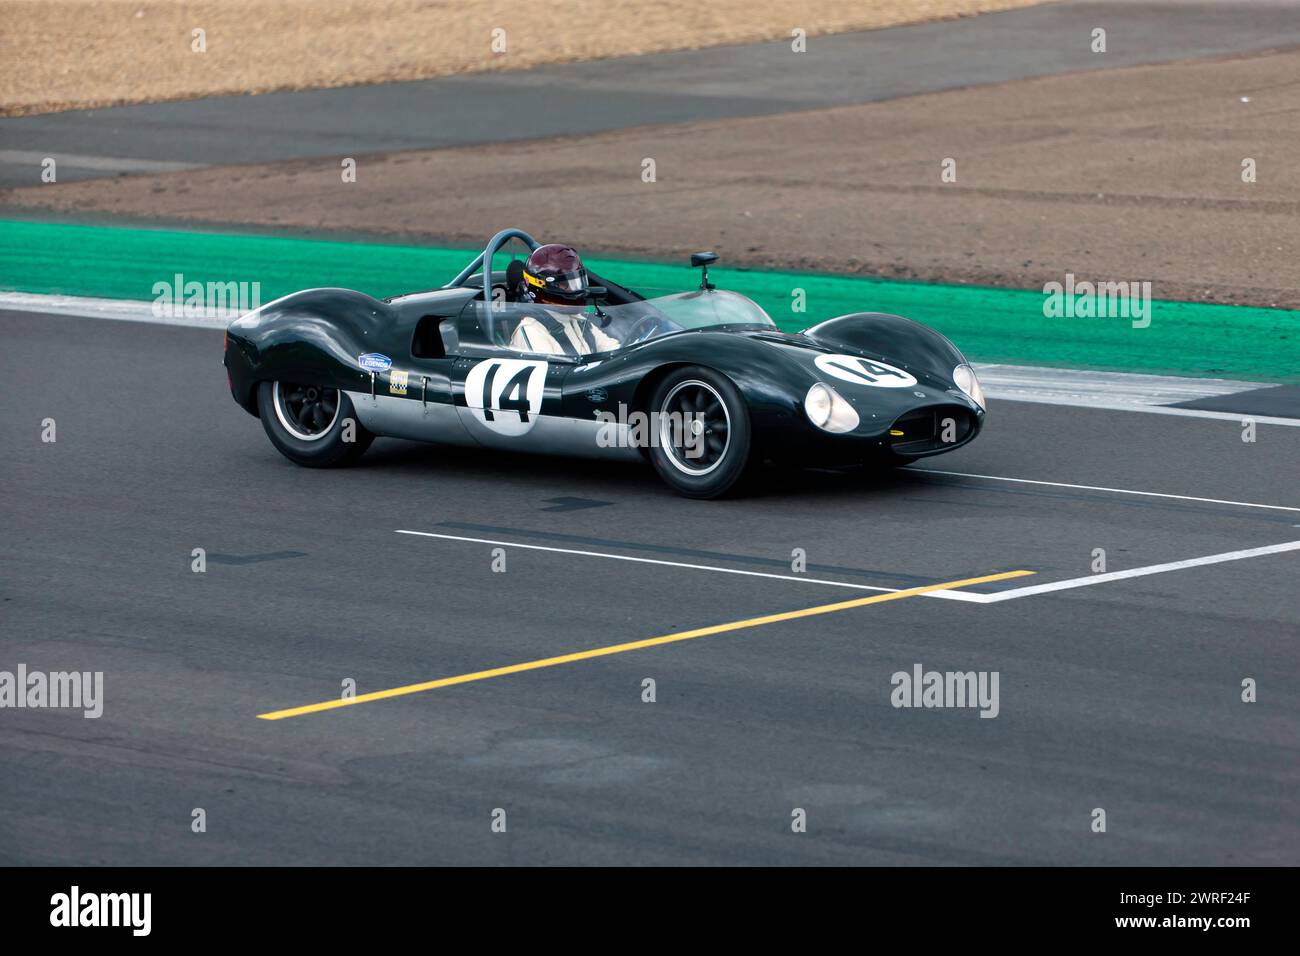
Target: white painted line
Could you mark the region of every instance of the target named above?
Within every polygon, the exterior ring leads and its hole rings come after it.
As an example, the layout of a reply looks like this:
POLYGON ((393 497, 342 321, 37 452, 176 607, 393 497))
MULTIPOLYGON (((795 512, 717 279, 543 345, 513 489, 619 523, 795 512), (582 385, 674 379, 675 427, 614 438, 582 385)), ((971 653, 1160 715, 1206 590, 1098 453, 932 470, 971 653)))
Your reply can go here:
POLYGON ((705 570, 742 575, 819 584, 855 589, 892 593, 902 589, 871 586, 797 576, 744 570, 606 553, 562 548, 498 540, 398 529, 395 533, 474 543, 480 543, 533 550, 592 557, 596 557, 698 570, 705 570))
POLYGON ((1198 409, 1177 408, 1155 404, 1134 405, 1091 400, 1085 401, 1039 397, 1022 397, 1010 398, 1003 396, 991 395, 995 400, 1087 408, 1106 411, 1122 411, 1192 418, 1239 422, 1249 418, 1257 424, 1300 427, 1300 419, 1198 409))
MULTIPOLYGON (((1219 554, 1120 571, 1095 574, 1090 576, 1023 587, 987 594, 972 594, 966 592, 975 603, 990 604, 1030 596, 1196 567, 1286 552, 1300 550, 1300 540, 1280 544, 1219 554)), ((929 592, 936 595, 959 592, 929 592)))
MULTIPOLYGON (((545 546, 508 541, 398 529, 394 533, 457 541, 486 544, 540 551, 610 559, 696 570, 702 570, 756 577, 888 593, 893 593, 906 589, 872 586, 814 578, 798 575, 787 575, 638 557, 599 552, 545 546)), ((982 595, 953 591, 925 592, 938 595, 943 599, 963 601, 978 600, 982 595)))
POLYGON ((141 322, 173 326, 225 329, 231 321, 244 313, 237 310, 223 310, 213 316, 170 317, 154 315, 152 302, 17 292, 0 292, 0 310, 32 312, 79 317, 141 322))
POLYGON ((1251 417, 1258 423, 1300 427, 1300 419, 1277 416, 1250 416, 1240 413, 1169 407, 1174 404, 1205 398, 1217 397, 1269 387, 1270 383, 1237 380, 1207 379, 1122 372, 1046 368, 996 364, 975 363, 984 392, 993 400, 1092 408, 1101 410, 1132 411, 1183 417, 1230 421, 1251 417))
MULTIPOLYGON (((899 469, 907 472, 1009 482, 1071 489, 1096 491, 1233 506, 1300 513, 1300 507, 1282 506, 1154 492, 1027 479, 1022 478, 965 473, 909 466, 899 469)), ((1300 424, 1299 420, 1292 424, 1300 424)))
POLYGON ((53 158, 58 166, 113 172, 130 172, 149 173, 170 172, 201 168, 202 164, 174 161, 167 161, 35 151, 0 150, 0 162, 18 165, 28 164, 33 166, 33 183, 40 182, 41 164, 48 158, 53 158))
MULTIPOLYGON (((1196 567, 1286 552, 1300 550, 1300 540, 1279 544, 1106 573, 989 593, 982 593, 959 590, 942 590, 925 592, 922 596, 981 604, 991 604, 1028 596, 1082 587, 1196 567)), ((787 575, 605 553, 491 539, 398 529, 394 533, 456 541, 486 544, 556 553, 603 558, 695 570, 700 570, 888 593, 894 593, 904 589, 862 585, 794 575, 787 575)))
POLYGON ((1125 405, 1170 404, 1268 387, 1269 383, 1249 381, 1158 375, 1140 373, 1048 368, 999 364, 976 363, 975 367, 986 394, 996 397, 1034 401, 1057 398, 1077 404, 1096 401, 1125 405))

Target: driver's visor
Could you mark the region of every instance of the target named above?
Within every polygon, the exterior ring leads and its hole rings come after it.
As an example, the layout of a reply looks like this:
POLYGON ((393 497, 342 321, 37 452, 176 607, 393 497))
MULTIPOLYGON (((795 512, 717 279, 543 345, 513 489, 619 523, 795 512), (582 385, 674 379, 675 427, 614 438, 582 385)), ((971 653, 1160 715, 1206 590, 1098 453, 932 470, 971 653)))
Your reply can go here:
POLYGON ((545 276, 545 278, 537 277, 525 272, 524 277, 527 283, 535 288, 575 292, 584 290, 589 286, 584 268, 574 271, 563 273, 557 273, 545 276))

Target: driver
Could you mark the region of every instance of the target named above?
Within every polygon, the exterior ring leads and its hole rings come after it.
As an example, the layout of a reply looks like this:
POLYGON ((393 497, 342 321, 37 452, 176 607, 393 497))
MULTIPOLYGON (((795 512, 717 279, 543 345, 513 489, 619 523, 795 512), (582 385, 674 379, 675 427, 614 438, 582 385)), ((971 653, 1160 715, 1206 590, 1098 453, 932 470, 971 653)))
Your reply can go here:
POLYGON ((583 313, 588 296, 588 277, 578 253, 571 246, 553 243, 540 246, 530 254, 523 267, 524 282, 516 292, 519 301, 536 303, 544 307, 522 319, 511 337, 510 347, 515 350, 547 354, 582 355, 620 348, 620 342, 593 324, 583 313))

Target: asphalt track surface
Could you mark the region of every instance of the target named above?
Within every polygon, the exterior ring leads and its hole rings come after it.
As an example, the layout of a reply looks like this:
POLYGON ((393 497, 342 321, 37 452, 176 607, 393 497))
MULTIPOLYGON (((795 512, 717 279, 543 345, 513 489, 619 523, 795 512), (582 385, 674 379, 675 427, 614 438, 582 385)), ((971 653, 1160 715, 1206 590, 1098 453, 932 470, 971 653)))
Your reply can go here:
POLYGON ((722 47, 403 83, 83 110, 0 120, 0 187, 37 184, 43 156, 59 157, 59 181, 178 169, 190 165, 221 165, 328 156, 347 156, 583 134, 635 126, 762 115, 884 100, 921 93, 1058 74, 1276 49, 1300 44, 1300 4, 1293 0, 1259 0, 1247 10, 1233 0, 1071 0, 1064 2, 955 20, 810 39, 807 53, 794 55, 788 42, 722 47), (1089 45, 1095 27, 1107 29, 1107 53, 1094 54, 1089 45))
POLYGON ((1300 774, 1295 551, 984 604, 915 596, 270 722, 258 714, 337 698, 346 677, 366 692, 876 594, 826 585, 507 547, 507 572, 492 573, 489 545, 395 534, 397 528, 788 575, 791 549, 807 549, 810 577, 901 589, 1018 569, 1037 572, 1002 588, 1089 576, 1093 549, 1105 547, 1111 571, 1300 540, 1300 497, 1278 477, 1300 472, 1297 429, 1261 426, 1255 444, 1242 443, 1239 423, 1015 403, 997 403, 978 442, 923 467, 1279 506, 1274 509, 915 473, 869 478, 818 473, 773 478, 754 496, 728 502, 687 502, 668 493, 648 469, 460 451, 380 439, 355 469, 317 472, 289 465, 227 394, 216 331, 1 312, 6 382, 0 669, 105 671, 104 716, 49 710, 0 710, 0 864, 866 863, 1293 864, 1300 862, 1300 774), (925 669, 1000 671, 1000 715, 890 707, 891 673, 925 669), (1259 681, 1259 703, 1239 701, 1244 677, 1259 681), (1089 831, 1094 807, 1108 811, 1107 833, 1089 831), (808 833, 790 832, 794 807, 807 810, 808 833), (189 570, 194 547, 207 549, 207 572, 189 570), (207 811, 207 833, 190 832, 193 809, 207 811), (491 832, 493 809, 507 810, 507 833, 491 832), (57 421, 57 442, 40 442, 45 417, 57 421), (642 703, 642 679, 656 680, 657 702, 642 703))

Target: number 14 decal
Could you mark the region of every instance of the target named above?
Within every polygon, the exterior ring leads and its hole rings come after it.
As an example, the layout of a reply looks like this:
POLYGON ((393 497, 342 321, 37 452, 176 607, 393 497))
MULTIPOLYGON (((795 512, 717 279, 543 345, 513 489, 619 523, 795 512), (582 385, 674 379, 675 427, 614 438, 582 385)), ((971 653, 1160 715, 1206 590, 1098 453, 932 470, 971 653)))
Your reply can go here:
POLYGON ((480 363, 471 369, 466 379, 465 390, 467 404, 479 420, 495 431, 505 434, 523 434, 532 428, 540 411, 548 364, 544 361, 509 359, 492 359, 480 363))

